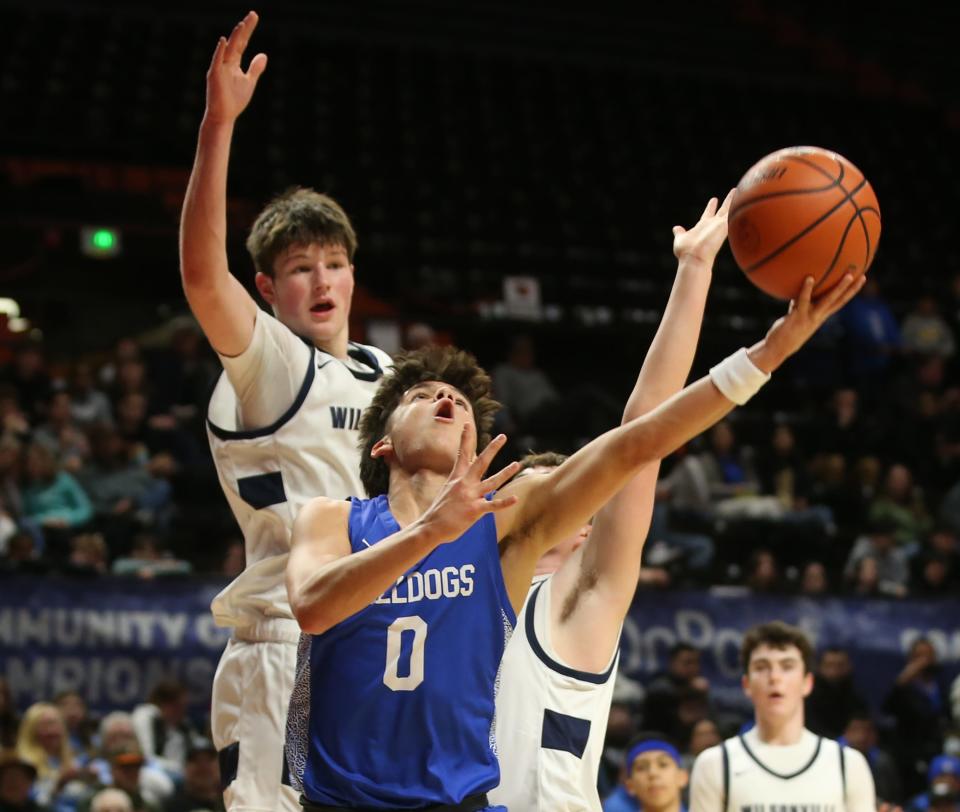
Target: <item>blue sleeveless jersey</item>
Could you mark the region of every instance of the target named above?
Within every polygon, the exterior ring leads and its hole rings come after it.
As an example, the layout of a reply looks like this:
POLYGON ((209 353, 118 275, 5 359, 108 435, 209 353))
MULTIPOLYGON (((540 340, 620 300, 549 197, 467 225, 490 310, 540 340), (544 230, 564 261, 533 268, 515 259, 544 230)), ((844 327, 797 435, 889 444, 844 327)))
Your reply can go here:
MULTIPOLYGON (((287 727, 287 756, 292 785, 314 804, 403 809, 435 804, 455 804, 473 794, 489 791, 500 782, 492 730, 495 691, 500 661, 515 619, 502 577, 494 518, 487 513, 455 542, 441 545, 401 577, 393 587, 373 603, 320 636, 302 634, 287 727)), ((352 499, 348 528, 352 552, 362 551, 400 530, 384 494, 370 500, 352 499)))

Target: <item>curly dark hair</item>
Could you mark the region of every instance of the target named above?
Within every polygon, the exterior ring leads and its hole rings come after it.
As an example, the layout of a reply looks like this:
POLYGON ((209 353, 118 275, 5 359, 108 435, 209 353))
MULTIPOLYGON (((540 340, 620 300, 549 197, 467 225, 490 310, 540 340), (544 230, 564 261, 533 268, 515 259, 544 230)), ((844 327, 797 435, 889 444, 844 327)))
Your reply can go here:
POLYGON ((359 428, 359 442, 361 450, 360 480, 370 498, 388 492, 389 468, 382 458, 371 458, 371 449, 385 435, 388 421, 406 391, 416 384, 427 381, 440 381, 455 387, 466 396, 472 406, 477 434, 477 451, 482 450, 491 440, 490 432, 495 414, 501 405, 490 396, 491 384, 490 378, 471 354, 453 347, 429 346, 418 350, 400 354, 395 360, 392 372, 383 378, 369 407, 364 411, 359 428))

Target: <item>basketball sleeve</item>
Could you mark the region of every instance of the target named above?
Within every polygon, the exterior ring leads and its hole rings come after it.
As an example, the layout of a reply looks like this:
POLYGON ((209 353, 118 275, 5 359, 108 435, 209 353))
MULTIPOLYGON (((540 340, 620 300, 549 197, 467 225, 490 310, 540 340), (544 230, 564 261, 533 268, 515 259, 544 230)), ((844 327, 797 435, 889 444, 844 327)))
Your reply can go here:
POLYGON ((875 785, 869 765, 862 753, 850 747, 844 747, 844 753, 846 764, 846 812, 875 812, 876 808, 875 785))
POLYGON ((692 769, 690 781, 690 799, 689 812, 722 812, 725 804, 724 793, 723 760, 720 745, 705 750, 697 757, 692 769))
POLYGON ((239 430, 249 430, 267 427, 279 420, 293 404, 303 384, 308 366, 311 362, 312 350, 287 327, 274 317, 258 309, 251 343, 244 352, 236 356, 219 356, 225 372, 237 397, 238 409, 237 421, 239 430))

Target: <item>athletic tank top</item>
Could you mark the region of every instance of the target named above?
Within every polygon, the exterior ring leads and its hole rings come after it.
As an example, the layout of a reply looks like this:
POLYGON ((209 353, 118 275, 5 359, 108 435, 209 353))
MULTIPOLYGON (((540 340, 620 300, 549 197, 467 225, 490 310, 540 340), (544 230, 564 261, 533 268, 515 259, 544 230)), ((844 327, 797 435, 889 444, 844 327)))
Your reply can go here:
POLYGON ((491 802, 505 805, 509 810, 563 812, 599 812, 601 806, 597 788, 598 774, 613 691, 618 653, 612 652, 608 669, 599 674, 576 670, 560 662, 549 641, 551 582, 548 578, 534 584, 518 617, 517 627, 506 649, 501 670, 502 685, 497 695, 496 739, 501 761, 501 784, 490 796, 491 802))
MULTIPOLYGON (((488 791, 498 784, 499 772, 492 733, 497 674, 506 641, 515 621, 502 576, 494 517, 487 513, 456 541, 439 546, 400 578, 395 585, 373 603, 319 636, 302 635, 287 727, 287 756, 292 783, 310 802, 335 806, 402 809, 434 804, 455 804, 473 794, 488 791)), ((370 500, 353 499, 349 517, 350 550, 357 554, 400 530, 384 494, 370 500)))
POLYGON ((237 397, 225 373, 220 375, 209 404, 207 425, 208 436, 220 483, 245 539, 246 569, 212 601, 212 611, 219 626, 247 626, 268 617, 291 618, 284 578, 293 521, 304 504, 316 495, 339 499, 364 493, 359 476, 358 428, 361 414, 369 404, 383 374, 392 362, 387 354, 373 347, 350 343, 346 362, 314 348, 297 399, 273 425, 250 431, 236 431, 237 397))

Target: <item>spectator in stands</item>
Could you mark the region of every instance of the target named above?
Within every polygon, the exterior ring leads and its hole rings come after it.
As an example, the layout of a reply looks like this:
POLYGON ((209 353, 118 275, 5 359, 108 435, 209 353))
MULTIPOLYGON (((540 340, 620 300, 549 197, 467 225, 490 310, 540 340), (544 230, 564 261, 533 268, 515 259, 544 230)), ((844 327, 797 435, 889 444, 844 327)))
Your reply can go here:
POLYGON ((176 679, 166 679, 157 683, 151 691, 147 703, 137 706, 132 713, 132 720, 144 753, 155 758, 176 782, 182 778, 187 754, 192 741, 198 734, 193 728, 187 715, 188 699, 186 687, 176 679))
POLYGON ((780 577, 780 567, 776 557, 771 550, 764 548, 754 549, 751 554, 745 581, 747 587, 755 594, 766 594, 783 592, 780 577))
POLYGON ((68 742, 78 764, 82 766, 86 765, 92 757, 95 750, 93 739, 95 725, 89 715, 86 701, 79 692, 72 690, 58 692, 52 703, 59 709, 67 732, 68 742))
POLYGON ((140 786, 141 781, 140 772, 146 761, 138 744, 134 741, 126 741, 104 752, 110 768, 110 782, 105 786, 99 784, 95 787, 92 795, 88 795, 86 800, 79 805, 78 812, 92 812, 92 801, 105 789, 118 789, 129 797, 133 812, 161 812, 161 806, 148 800, 143 796, 140 786))
POLYGON ((29 416, 23 409, 18 391, 13 384, 0 382, 0 432, 11 435, 24 441, 28 438, 31 428, 29 416))
POLYGON ((923 356, 933 355, 945 358, 952 356, 955 351, 955 340, 949 325, 940 313, 935 297, 926 293, 918 299, 914 307, 905 317, 902 327, 902 344, 905 352, 923 356))
POLYGON ((140 360, 141 354, 139 345, 135 339, 127 336, 119 338, 114 346, 112 358, 100 368, 98 377, 101 385, 107 391, 112 390, 117 380, 119 367, 129 360, 140 360))
POLYGON ((858 296, 842 309, 838 315, 846 334, 847 366, 860 388, 872 392, 880 385, 901 347, 901 337, 899 325, 890 307, 882 297, 876 276, 870 275, 858 296))
POLYGON ((41 417, 52 393, 52 384, 46 368, 46 362, 42 346, 34 342, 27 342, 18 347, 12 366, 3 373, 3 381, 12 385, 16 391, 19 403, 30 423, 35 425, 41 417))
POLYGON ((894 464, 889 467, 885 478, 882 491, 872 503, 869 509, 869 519, 892 524, 896 543, 906 549, 908 556, 916 552, 921 541, 932 527, 932 522, 926 506, 923 491, 915 485, 912 472, 906 465, 894 464))
MULTIPOLYGON (((858 560, 852 574, 849 586, 852 595, 861 598, 872 598, 897 597, 896 586, 892 592, 888 587, 885 592, 881 585, 879 566, 876 557, 867 555, 858 560)), ((902 597, 907 593, 903 592, 898 596, 902 597)))
POLYGON ((53 453, 42 445, 34 443, 26 449, 22 495, 23 501, 23 523, 35 536, 41 551, 51 559, 64 560, 67 556, 70 534, 87 524, 93 518, 93 508, 85 491, 73 476, 59 467, 53 453))
POLYGON ((844 570, 845 579, 854 584, 862 584, 866 582, 861 562, 867 559, 872 560, 876 570, 877 592, 894 597, 904 597, 907 593, 909 581, 909 569, 907 556, 905 551, 896 547, 894 536, 896 525, 888 519, 879 518, 871 521, 868 528, 868 533, 858 538, 854 544, 844 570))
POLYGON ((527 336, 517 336, 512 342, 505 361, 495 366, 492 375, 494 393, 517 431, 524 434, 533 433, 535 416, 544 408, 557 401, 559 393, 545 372, 537 366, 534 342, 527 336))
POLYGON ((8 680, 0 675, 0 750, 8 750, 16 746, 16 740, 20 722, 16 709, 8 680))
MULTIPOLYGON (((23 511, 22 494, 20 484, 22 465, 22 444, 13 433, 0 433, 0 514, 15 525, 22 515, 23 511)), ((9 528, 6 528, 5 537, 10 535, 9 528)))
POLYGON ((131 575, 144 579, 150 579, 158 576, 175 575, 187 575, 193 571, 189 562, 174 558, 167 553, 156 535, 146 532, 140 532, 133 539, 130 556, 116 559, 113 563, 111 570, 113 574, 126 576, 131 575))
POLYGON ((112 422, 112 411, 109 399, 106 394, 95 386, 94 372, 90 364, 84 361, 79 361, 74 364, 69 383, 69 390, 71 397, 71 410, 74 421, 85 429, 97 424, 108 424, 112 422))
POLYGON ((131 800, 127 793, 119 789, 111 788, 106 788, 100 790, 93 795, 89 803, 90 812, 133 812, 133 805, 131 800))
POLYGON ((109 555, 106 543, 102 534, 98 533, 84 533, 70 538, 70 551, 66 569, 66 574, 81 576, 99 576, 107 573, 109 555))
POLYGON ((46 408, 46 421, 34 430, 32 438, 34 443, 42 445, 52 452, 58 465, 64 470, 74 474, 82 467, 89 455, 89 442, 82 428, 74 420, 71 408, 71 397, 68 391, 57 391, 52 396, 46 408))
POLYGON ((721 743, 723 738, 716 720, 705 716, 694 725, 689 736, 687 746, 683 754, 682 767, 689 772, 697 756, 707 748, 721 743))
POLYGON ((948 715, 948 697, 946 686, 941 684, 942 669, 938 663, 936 651, 927 638, 918 638, 910 647, 905 665, 883 703, 883 710, 896 720, 895 755, 900 766, 905 793, 912 794, 922 789, 925 766, 942 750, 943 731, 948 715))
POLYGON ((927 789, 911 799, 909 806, 910 812, 925 812, 933 808, 934 799, 938 797, 951 796, 955 797, 960 791, 960 758, 942 753, 931 760, 927 773, 927 789))
POLYGON ((84 782, 90 778, 90 774, 78 765, 70 746, 65 725, 60 711, 51 703, 39 702, 30 706, 25 713, 18 733, 16 750, 19 757, 33 766, 36 771, 35 796, 42 805, 52 805, 60 796, 75 799, 84 792, 84 782))
MULTIPOLYGON (((101 786, 109 786, 112 781, 109 754, 124 749, 140 749, 131 714, 121 711, 113 711, 102 718, 99 728, 99 753, 89 764, 101 786)), ((138 790, 142 797, 152 804, 158 806, 173 794, 175 787, 174 783, 156 759, 146 758, 138 775, 138 790)))
POLYGON ((18 531, 7 540, 6 553, 0 560, 0 572, 23 575, 44 573, 48 570, 48 566, 41 558, 34 534, 25 530, 18 531))
POLYGON ((689 774, 682 766, 680 753, 675 746, 663 736, 658 734, 642 734, 628 746, 625 762, 625 775, 622 783, 603 803, 603 812, 635 812, 642 809, 646 812, 685 812, 683 793, 689 781, 689 774))
POLYGON ((22 758, 14 751, 7 750, 0 752, 0 811, 5 812, 47 812, 47 807, 43 806, 32 799, 34 783, 37 775, 37 771, 33 764, 22 758))
POLYGON ((649 682, 643 708, 643 727, 663 731, 669 735, 686 727, 685 734, 689 729, 680 718, 681 699, 687 699, 693 693, 705 695, 709 692, 709 682, 700 672, 700 652, 696 647, 684 642, 677 642, 669 651, 667 669, 656 676, 649 682))
POLYGON ((806 726, 816 734, 836 739, 844 732, 849 714, 865 712, 869 706, 854 684, 852 663, 848 650, 839 646, 828 646, 821 651, 818 662, 812 691, 805 700, 805 712, 806 726))
POLYGON ((830 584, 826 568, 821 561, 809 561, 803 567, 799 584, 799 595, 807 597, 819 597, 830 591, 830 584))
POLYGON ((892 756, 878 746, 878 736, 875 723, 867 710, 863 708, 851 712, 844 726, 840 742, 861 752, 867 760, 873 776, 878 803, 900 804, 903 799, 902 787, 899 770, 892 756))
POLYGON ((175 795, 164 804, 164 812, 194 812, 199 809, 208 812, 223 812, 224 806, 220 783, 219 763, 216 749, 208 739, 196 739, 187 751, 183 783, 175 795))
POLYGON ((953 559, 937 553, 923 552, 914 560, 913 573, 910 589, 911 594, 920 597, 930 598, 935 597, 949 597, 955 595, 957 584, 956 573, 953 569, 953 559))
POLYGON ((129 447, 113 426, 99 426, 91 431, 92 456, 90 463, 80 474, 80 479, 92 502, 98 519, 98 524, 106 535, 111 551, 124 544, 128 545, 135 529, 165 517, 171 494, 169 483, 155 478, 142 466, 131 460, 129 447))

